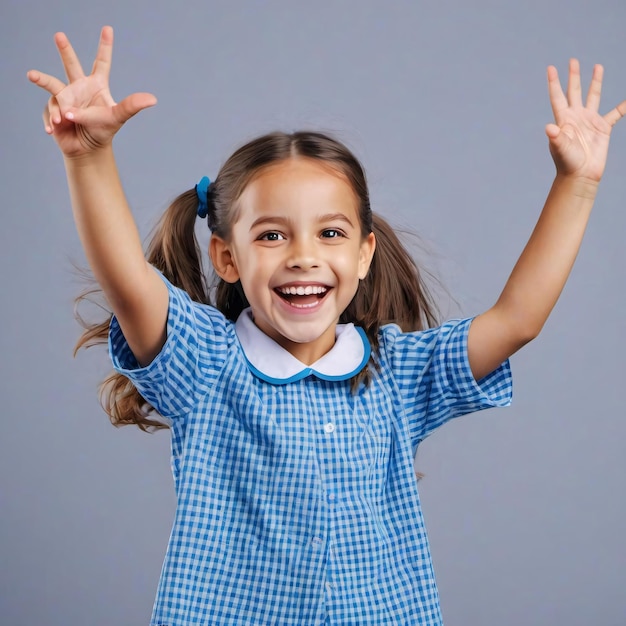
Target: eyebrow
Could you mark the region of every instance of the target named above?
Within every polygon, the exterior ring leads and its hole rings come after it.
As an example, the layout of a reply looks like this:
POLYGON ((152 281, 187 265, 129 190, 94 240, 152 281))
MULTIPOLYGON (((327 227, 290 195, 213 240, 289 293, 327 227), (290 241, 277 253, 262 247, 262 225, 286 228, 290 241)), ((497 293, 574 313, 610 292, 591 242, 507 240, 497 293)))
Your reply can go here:
MULTIPOLYGON (((263 216, 254 221, 251 226, 250 231, 260 225, 267 224, 282 224, 286 225, 290 223, 291 219, 285 216, 263 216)), ((352 227, 354 226, 351 220, 343 213, 328 213, 330 214, 325 214, 318 217, 318 222, 323 222, 340 221, 345 223, 352 227)))

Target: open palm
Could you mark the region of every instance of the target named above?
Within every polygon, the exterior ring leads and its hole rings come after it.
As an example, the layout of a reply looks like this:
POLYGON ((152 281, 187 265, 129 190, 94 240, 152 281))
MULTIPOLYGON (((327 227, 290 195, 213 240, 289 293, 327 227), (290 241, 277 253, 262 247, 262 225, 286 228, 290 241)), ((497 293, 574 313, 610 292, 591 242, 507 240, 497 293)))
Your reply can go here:
POLYGON ((109 144, 115 134, 127 120, 140 111, 155 104, 157 99, 149 93, 134 93, 117 104, 112 97, 109 88, 109 79, 113 42, 113 29, 106 25, 102 30, 96 58, 90 75, 85 75, 80 62, 67 37, 62 33, 55 34, 55 42, 60 54, 67 78, 67 84, 53 76, 34 70, 28 72, 29 80, 47 91, 51 96, 44 111, 43 117, 45 130, 54 137, 65 157, 80 157, 109 144))
POLYGON ((546 125, 546 133, 550 141, 550 150, 559 173, 577 176, 593 182, 600 181, 605 167, 611 130, 618 120, 626 114, 626 100, 603 116, 598 113, 600 101, 603 73, 603 66, 595 65, 585 105, 582 99, 579 62, 572 58, 569 67, 569 77, 566 95, 561 88, 556 68, 551 65, 548 69, 548 80, 549 92, 555 123, 546 125))

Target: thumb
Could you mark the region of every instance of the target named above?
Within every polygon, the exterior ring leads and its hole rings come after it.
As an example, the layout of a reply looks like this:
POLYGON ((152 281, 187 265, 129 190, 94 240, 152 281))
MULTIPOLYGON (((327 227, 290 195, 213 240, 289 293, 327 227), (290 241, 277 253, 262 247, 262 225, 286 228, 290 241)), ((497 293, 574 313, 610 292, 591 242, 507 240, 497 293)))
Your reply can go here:
POLYGON ((551 141, 556 139, 560 133, 561 131, 560 127, 558 125, 551 123, 550 123, 546 125, 545 130, 546 134, 551 141))
POLYGON ((79 125, 88 126, 103 126, 114 125, 119 128, 132 117, 140 111, 156 104, 156 98, 152 94, 146 93, 136 93, 129 96, 116 105, 115 103, 112 107, 102 106, 93 106, 82 108, 70 107, 64 113, 64 118, 79 125))
POLYGON ((550 146, 560 152, 565 146, 569 141, 569 139, 565 133, 561 129, 558 125, 551 123, 546 125, 545 132, 550 142, 550 146))
POLYGON ((121 125, 123 124, 139 112, 156 104, 157 100, 153 94, 147 93, 135 93, 129 96, 128 96, 112 107, 112 113, 117 122, 121 125))

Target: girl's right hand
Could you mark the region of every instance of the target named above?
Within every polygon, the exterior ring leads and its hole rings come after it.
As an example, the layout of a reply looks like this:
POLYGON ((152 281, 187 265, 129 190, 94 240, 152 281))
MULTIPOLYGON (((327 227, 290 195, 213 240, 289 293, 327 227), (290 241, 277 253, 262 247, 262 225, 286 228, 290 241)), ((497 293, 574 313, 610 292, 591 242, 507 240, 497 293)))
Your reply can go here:
POLYGON ((116 103, 111 96, 109 88, 109 77, 112 55, 113 29, 106 25, 102 30, 98 49, 91 74, 85 77, 80 61, 64 33, 56 33, 55 40, 68 80, 68 85, 53 76, 34 70, 29 71, 27 75, 30 81, 49 92, 51 96, 44 110, 43 119, 46 132, 54 137, 63 154, 69 158, 81 157, 110 145, 115 134, 127 120, 140 111, 156 104, 156 98, 150 93, 135 93, 116 103))

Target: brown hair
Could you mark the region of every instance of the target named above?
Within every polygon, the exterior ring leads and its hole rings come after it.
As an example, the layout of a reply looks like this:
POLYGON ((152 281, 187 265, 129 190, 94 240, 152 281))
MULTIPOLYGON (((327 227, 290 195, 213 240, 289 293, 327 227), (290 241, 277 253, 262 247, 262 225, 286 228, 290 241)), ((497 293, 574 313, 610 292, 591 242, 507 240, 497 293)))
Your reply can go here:
MULTIPOLYGON (((242 146, 225 162, 212 185, 210 196, 209 225, 213 233, 227 240, 237 217, 237 201, 247 184, 264 168, 290 158, 308 158, 323 162, 344 176, 352 188, 358 201, 358 212, 363 237, 374 231, 377 245, 368 274, 360 283, 356 294, 340 318, 340 323, 352 322, 364 329, 372 346, 373 360, 353 381, 353 390, 361 383, 369 381, 371 365, 375 367, 379 326, 388 323, 396 323, 405 331, 421 330, 436 323, 436 309, 416 264, 390 225, 371 210, 365 172, 356 157, 339 141, 319 132, 302 131, 289 134, 277 131, 260 137, 242 146)), ((233 322, 248 304, 239 283, 231 284, 216 277, 210 283, 203 269, 201 254, 195 234, 198 201, 194 188, 183 193, 174 200, 162 217, 148 246, 147 260, 164 274, 171 283, 186 291, 194 301, 213 305, 233 322)), ((101 403, 114 425, 135 424, 144 430, 164 428, 165 424, 150 418, 150 408, 129 379, 114 372, 101 385, 101 403)), ((103 323, 89 324, 77 316, 85 329, 75 349, 106 342, 110 318, 103 323)), ((92 290, 78 297, 77 303, 93 294, 92 290)))

